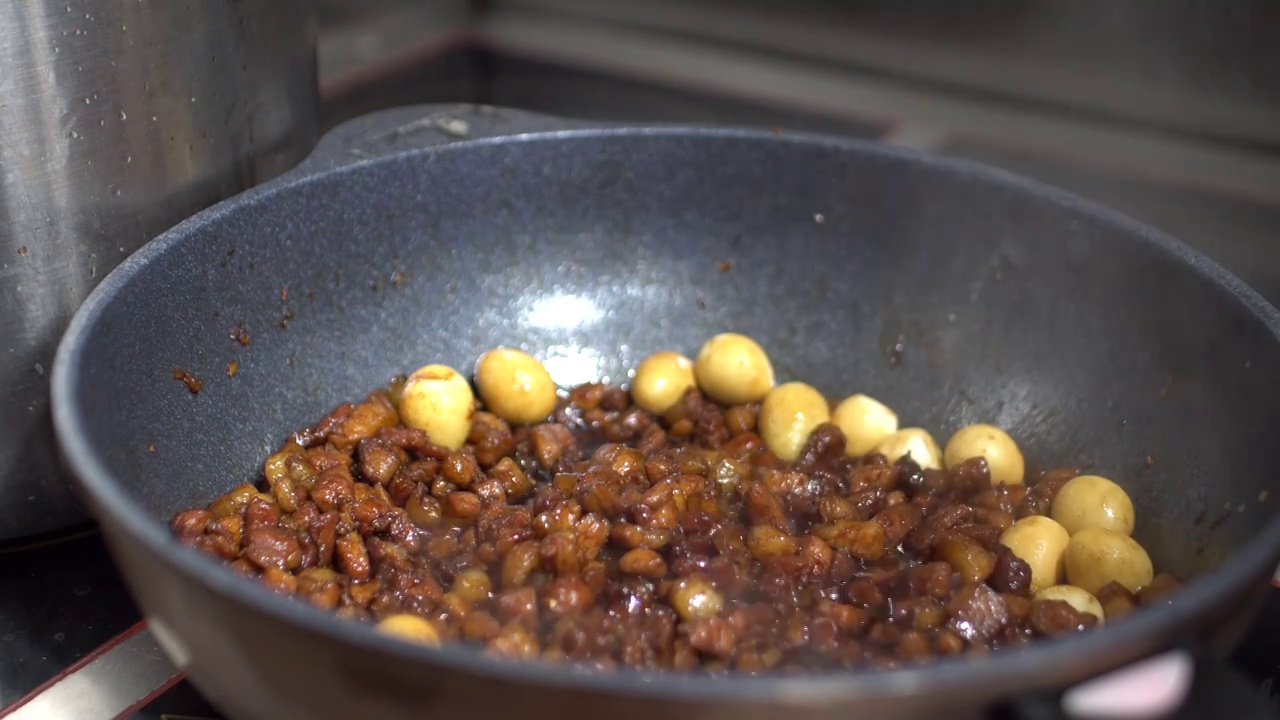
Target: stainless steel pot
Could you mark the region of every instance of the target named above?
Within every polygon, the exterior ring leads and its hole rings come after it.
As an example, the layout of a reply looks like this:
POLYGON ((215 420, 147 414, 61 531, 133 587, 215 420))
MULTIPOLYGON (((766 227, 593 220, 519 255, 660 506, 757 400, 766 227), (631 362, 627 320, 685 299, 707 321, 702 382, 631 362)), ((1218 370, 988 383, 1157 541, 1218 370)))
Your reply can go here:
POLYGON ((57 463, 47 405, 47 374, 57 340, 74 310, 97 282, 124 257, 178 220, 289 168, 311 149, 317 133, 315 25, 308 0, 24 0, 0 5, 0 542, 62 528, 84 517, 57 463))

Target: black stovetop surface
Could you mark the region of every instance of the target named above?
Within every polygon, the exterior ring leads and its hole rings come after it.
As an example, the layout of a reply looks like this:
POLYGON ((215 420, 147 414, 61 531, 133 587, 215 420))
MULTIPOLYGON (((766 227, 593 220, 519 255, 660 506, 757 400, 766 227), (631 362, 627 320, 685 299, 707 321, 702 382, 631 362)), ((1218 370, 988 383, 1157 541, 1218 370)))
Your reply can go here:
MULTIPOLYGON (((0 674, 0 713, 108 641, 137 624, 142 617, 124 586, 97 531, 89 530, 69 539, 41 546, 0 549, 0 674)), ((135 717, 157 719, 173 715, 189 718, 217 718, 221 717, 188 682, 182 681, 142 709, 135 717)))

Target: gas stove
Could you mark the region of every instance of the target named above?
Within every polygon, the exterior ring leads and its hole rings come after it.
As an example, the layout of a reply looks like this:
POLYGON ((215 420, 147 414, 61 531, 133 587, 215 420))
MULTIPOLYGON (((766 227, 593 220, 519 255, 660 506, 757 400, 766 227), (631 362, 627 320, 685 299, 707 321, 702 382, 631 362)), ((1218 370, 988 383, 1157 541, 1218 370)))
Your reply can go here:
MULTIPOLYGON (((1089 122, 1032 109, 947 94, 845 72, 789 55, 747 52, 740 43, 696 41, 687 33, 666 33, 654 23, 611 23, 597 16, 583 18, 564 11, 573 1, 557 0, 558 14, 532 13, 518 3, 479 22, 456 3, 369 3, 393 9, 372 15, 335 14, 321 35, 321 72, 327 125, 387 106, 427 102, 481 102, 574 117, 642 122, 725 123, 828 132, 978 159, 1094 197, 1186 240, 1228 267, 1275 302, 1280 302, 1280 262, 1268 246, 1280 221, 1280 158, 1232 145, 1178 140, 1166 133, 1089 122)), ((0 718, 216 718, 221 717, 172 666, 149 634, 94 528, 82 528, 77 534, 0 550, 0 718)), ((1233 661, 1280 710, 1280 588, 1273 588, 1254 629, 1233 661)))

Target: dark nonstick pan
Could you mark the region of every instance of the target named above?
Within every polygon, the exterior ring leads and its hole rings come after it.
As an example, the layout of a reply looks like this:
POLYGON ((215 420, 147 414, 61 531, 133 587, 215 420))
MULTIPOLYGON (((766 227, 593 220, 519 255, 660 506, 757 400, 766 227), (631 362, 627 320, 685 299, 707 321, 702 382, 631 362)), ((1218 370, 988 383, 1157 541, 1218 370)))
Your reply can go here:
MULTIPOLYGON (((1266 498, 1280 461, 1280 315, 1232 276, 1177 243, 1112 212, 1040 185, 982 167, 837 138, 712 128, 605 128, 484 107, 391 110, 334 131, 297 171, 198 215, 151 243, 109 276, 81 309, 60 348, 53 377, 54 415, 63 450, 152 629, 203 692, 237 718, 399 717, 966 718, 997 712, 1052 718, 1057 691, 1172 646, 1196 647, 1201 681, 1231 681, 1210 659, 1226 653, 1247 626, 1280 556, 1280 527, 1266 498), (492 345, 523 345, 542 357, 562 384, 624 375, 645 353, 667 347, 693 351, 713 333, 731 330, 757 337, 775 359, 781 379, 806 379, 831 396, 863 389, 942 437, 967 422, 990 421, 1010 430, 1033 461, 1080 464, 1120 479, 1139 509, 1137 535, 1158 566, 1194 579, 1176 600, 1100 630, 1030 648, 897 671, 780 678, 713 678, 587 673, 538 664, 507 664, 458 646, 433 649, 405 646, 258 587, 170 539, 167 518, 257 476, 263 459, 287 434, 397 374, 434 361, 465 368, 492 345), (173 376, 177 369, 203 381, 198 395, 173 376), (229 337, 238 326, 252 337, 247 347, 229 337)), ((1248 717, 1247 697, 1216 684, 1213 710, 1248 717)))

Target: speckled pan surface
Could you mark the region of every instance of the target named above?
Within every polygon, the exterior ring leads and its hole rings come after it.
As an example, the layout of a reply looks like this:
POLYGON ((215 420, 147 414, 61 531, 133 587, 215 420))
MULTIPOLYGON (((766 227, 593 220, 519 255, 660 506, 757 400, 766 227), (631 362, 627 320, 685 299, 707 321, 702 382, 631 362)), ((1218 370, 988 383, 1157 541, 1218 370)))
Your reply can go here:
MULTIPOLYGON (((468 370, 481 352, 498 344, 522 346, 543 360, 560 383, 620 378, 651 350, 694 351, 711 333, 749 333, 771 353, 781 380, 804 379, 832 396, 864 391, 896 408, 904 424, 924 426, 942 438, 966 422, 989 421, 1010 430, 1034 466, 1074 462, 1121 481, 1138 509, 1137 535, 1159 565, 1188 575, 1221 568, 1188 589, 1188 603, 1098 636, 1035 651, 1050 685, 1086 675, 1167 642, 1171 627, 1238 603, 1248 582, 1270 576, 1280 538, 1269 502, 1259 501, 1280 462, 1274 429, 1280 417, 1280 324, 1276 312, 1225 272, 1157 233, 1088 203, 1003 173, 847 140, 712 128, 609 128, 489 108, 397 109, 339 128, 296 172, 202 213, 154 242, 106 279, 80 312, 61 348, 54 378, 55 417, 65 450, 145 607, 175 624, 181 644, 196 649, 195 681, 235 712, 267 707, 229 692, 230 682, 255 676, 228 666, 248 650, 205 629, 234 616, 268 634, 287 617, 290 637, 344 642, 351 652, 430 662, 427 651, 404 652, 239 582, 165 540, 166 517, 256 476, 263 457, 290 431, 399 374, 434 361, 468 370), (172 376, 179 368, 204 381, 197 396, 172 376), (206 624, 173 618, 178 608, 207 614, 206 624), (1125 650, 1085 663, 1085 654, 1122 643, 1125 650), (249 332, 248 346, 230 337, 237 326, 249 332)), ((973 671, 943 667, 903 674, 903 683, 844 682, 838 695, 889 696, 925 680, 946 689, 973 671)), ((449 650, 434 659, 536 685, 555 673, 503 670, 449 650)), ((661 696, 663 688, 565 677, 552 681, 661 696)), ((990 662, 1011 673, 1006 693, 1031 680, 1012 660, 990 662)), ((1236 618, 1218 616, 1203 634, 1223 632, 1236 618)), ((952 696, 976 704, 1000 689, 952 696)), ((452 693, 439 689, 433 700, 447 712, 452 693)), ((388 717, 410 707, 387 699, 388 717)))

